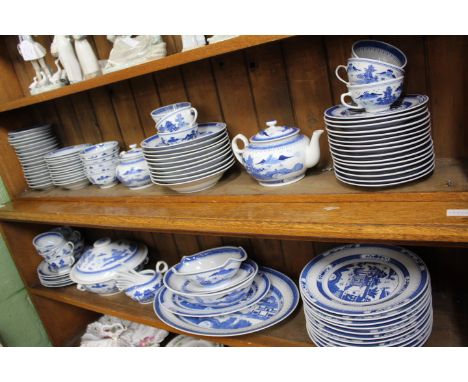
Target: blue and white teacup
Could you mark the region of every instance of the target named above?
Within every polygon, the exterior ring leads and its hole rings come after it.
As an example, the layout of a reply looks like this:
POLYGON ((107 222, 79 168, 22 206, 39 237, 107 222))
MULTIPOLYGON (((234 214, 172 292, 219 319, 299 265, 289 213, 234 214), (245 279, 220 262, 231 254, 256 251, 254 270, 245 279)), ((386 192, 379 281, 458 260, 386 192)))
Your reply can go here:
POLYGON ((173 112, 166 115, 155 125, 159 133, 166 133, 175 132, 187 129, 194 126, 196 122, 198 114, 197 110, 192 107, 185 107, 173 112))
POLYGON ((161 133, 158 134, 161 140, 164 145, 172 145, 190 141, 194 139, 198 136, 198 126, 196 123, 195 125, 186 129, 173 132, 161 133))
POLYGON ((74 263, 75 263, 75 259, 72 253, 68 253, 70 254, 66 255, 51 257, 47 258, 46 261, 51 272, 64 273, 68 273, 71 269, 74 263))
POLYGON ((151 112, 151 116, 157 125, 166 115, 173 113, 173 112, 178 110, 187 108, 191 108, 191 103, 189 102, 180 102, 173 104, 164 106, 156 109, 151 112))
POLYGON ((338 79, 347 85, 360 85, 391 80, 405 76, 404 75, 404 70, 391 64, 375 60, 362 58, 349 58, 346 66, 342 65, 337 66, 335 73, 338 79), (348 81, 342 78, 339 73, 340 69, 345 69, 347 73, 348 81))
POLYGON ((391 80, 362 85, 347 85, 348 93, 343 93, 341 96, 341 103, 345 106, 351 109, 364 109, 371 114, 388 110, 395 101, 401 96, 403 88, 403 77, 402 77, 391 80), (352 105, 345 102, 346 97, 351 97, 357 106, 352 105))

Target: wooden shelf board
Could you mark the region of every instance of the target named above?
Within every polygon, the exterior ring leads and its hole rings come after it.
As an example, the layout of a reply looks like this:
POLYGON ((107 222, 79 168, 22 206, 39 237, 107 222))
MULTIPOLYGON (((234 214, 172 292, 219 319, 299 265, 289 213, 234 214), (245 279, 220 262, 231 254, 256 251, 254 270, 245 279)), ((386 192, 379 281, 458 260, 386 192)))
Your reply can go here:
MULTIPOLYGON (((111 296, 100 296, 92 293, 79 291, 73 286, 55 289, 36 286, 29 289, 30 293, 61 302, 103 314, 108 314, 128 320, 163 329, 173 333, 187 334, 166 325, 155 316, 152 305, 141 305, 131 300, 126 296, 122 294, 111 296)), ((425 346, 466 346, 468 342, 468 334, 465 323, 468 318, 468 311, 459 306, 466 306, 467 296, 456 296, 446 291, 433 292, 434 323, 431 335, 425 346)), ((299 306, 293 314, 281 323, 270 328, 248 335, 233 337, 199 337, 231 346, 314 346, 307 334, 302 306, 299 306)))
POLYGON ((244 171, 231 173, 214 188, 199 195, 189 195, 171 194, 155 186, 141 192, 128 190, 121 186, 101 191, 92 185, 78 192, 56 189, 46 192, 29 192, 0 208, 0 220, 52 224, 63 224, 87 227, 124 229, 161 232, 205 234, 231 236, 260 237, 313 240, 364 241, 385 241, 435 243, 468 243, 468 217, 447 217, 447 209, 468 209, 468 194, 466 176, 466 166, 451 160, 443 160, 438 163, 435 174, 424 181, 393 190, 378 192, 359 191, 339 184, 331 173, 312 174, 296 184, 281 189, 261 188, 244 171), (452 187, 446 186, 447 179, 451 179, 452 187))
POLYGON ((281 35, 267 35, 263 36, 251 35, 246 35, 237 37, 210 45, 208 45, 191 50, 170 55, 163 58, 99 76, 88 80, 66 86, 58 89, 32 96, 25 97, 0 104, 0 112, 11 110, 51 100, 73 94, 125 80, 139 76, 175 67, 189 63, 228 53, 263 44, 280 40, 291 36, 281 35))
MULTIPOLYGON (((96 312, 113 316, 162 329, 175 333, 188 334, 168 326, 157 318, 153 310, 152 304, 146 305, 142 305, 133 301, 123 294, 111 296, 101 296, 87 292, 78 291, 75 286, 54 289, 40 286, 29 288, 30 293, 75 306, 96 312)), ((232 337, 198 337, 232 346, 313 346, 307 335, 304 316, 301 308, 297 308, 295 312, 283 322, 262 331, 248 335, 232 337)))

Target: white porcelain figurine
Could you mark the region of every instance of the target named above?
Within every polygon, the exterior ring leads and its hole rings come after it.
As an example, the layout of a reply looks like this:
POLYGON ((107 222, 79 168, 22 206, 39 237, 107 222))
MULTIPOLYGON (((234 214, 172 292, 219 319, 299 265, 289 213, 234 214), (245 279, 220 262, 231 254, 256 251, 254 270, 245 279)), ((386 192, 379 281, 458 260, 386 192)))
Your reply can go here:
POLYGON ((76 54, 78 58, 84 78, 87 79, 95 77, 101 74, 101 69, 97 57, 90 44, 86 38, 86 35, 73 35, 74 42, 76 54))
POLYGON ((205 35, 182 35, 182 41, 183 47, 182 51, 186 51, 189 50, 202 46, 206 45, 205 35))
POLYGON ((54 57, 58 57, 62 66, 67 74, 68 79, 70 83, 82 82, 83 78, 80 64, 74 50, 71 40, 69 36, 61 35, 55 35, 53 41, 51 45, 51 52, 54 57))
POLYGON ((300 133, 300 129, 295 127, 279 126, 276 125, 277 121, 267 122, 268 128, 261 131, 248 140, 244 135, 240 134, 236 135, 232 141, 232 146, 235 156, 246 169, 248 173, 258 181, 262 186, 280 186, 293 183, 303 178, 307 169, 316 165, 320 158, 320 152, 319 139, 324 130, 315 130, 311 139, 300 133), (239 140, 243 142, 244 148, 240 149, 237 143, 239 140))

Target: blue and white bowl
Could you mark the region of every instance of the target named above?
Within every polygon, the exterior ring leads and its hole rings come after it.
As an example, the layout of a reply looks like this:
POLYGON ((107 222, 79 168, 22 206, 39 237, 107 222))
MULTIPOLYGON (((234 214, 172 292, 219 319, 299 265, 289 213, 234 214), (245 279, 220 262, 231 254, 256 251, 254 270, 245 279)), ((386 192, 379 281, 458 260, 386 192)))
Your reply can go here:
POLYGON ((384 62, 388 63, 403 69, 407 63, 407 57, 401 50, 394 46, 390 44, 381 41, 373 40, 361 40, 356 42, 352 46, 352 56, 356 58, 366 58, 384 62))
POLYGON ((234 276, 237 272, 242 262, 247 259, 247 255, 245 251, 242 247, 236 247, 224 246, 203 251, 190 256, 184 256, 180 262, 173 267, 174 274, 181 276, 201 286, 212 286, 227 280, 234 276))
POLYGON ((199 125, 195 124, 190 127, 175 131, 171 131, 163 133, 158 134, 161 140, 164 145, 175 145, 186 142, 189 142, 195 139, 198 135, 198 126, 199 125))
POLYGON ((108 141, 91 146, 81 151, 80 156, 86 177, 91 183, 100 187, 101 188, 110 188, 118 183, 116 172, 116 169, 119 163, 119 145, 117 141, 108 141))
POLYGON ((119 143, 116 141, 109 141, 107 142, 99 143, 92 146, 88 147, 80 152, 80 157, 86 161, 96 160, 101 158, 105 158, 112 155, 114 153, 119 150, 119 143))
POLYGON ((404 70, 393 65, 371 59, 359 58, 349 58, 346 66, 340 65, 336 68, 335 73, 338 79, 345 84, 356 85, 361 85, 385 81, 402 77, 404 77, 404 70), (340 69, 345 69, 347 73, 348 81, 344 80, 339 73, 340 69))
POLYGON ((347 85, 348 93, 343 93, 341 96, 341 103, 345 106, 351 109, 364 109, 370 113, 376 113, 389 110, 392 104, 396 102, 401 96, 403 89, 403 76, 395 79, 370 84, 360 85, 347 85), (356 106, 346 103, 346 97, 350 97, 358 105, 356 106))

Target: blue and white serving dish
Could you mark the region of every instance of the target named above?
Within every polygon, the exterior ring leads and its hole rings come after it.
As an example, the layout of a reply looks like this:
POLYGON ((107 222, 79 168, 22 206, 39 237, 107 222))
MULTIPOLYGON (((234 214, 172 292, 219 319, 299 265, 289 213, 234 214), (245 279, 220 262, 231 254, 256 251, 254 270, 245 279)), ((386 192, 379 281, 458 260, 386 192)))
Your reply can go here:
POLYGON ((315 130, 311 140, 304 135, 300 134, 300 129, 295 127, 279 126, 276 125, 277 121, 271 121, 266 123, 269 127, 259 132, 248 140, 244 135, 239 134, 234 137, 232 143, 232 149, 237 159, 245 168, 249 174, 263 186, 281 186, 293 183, 303 178, 307 169, 316 165, 320 158, 320 152, 319 139, 324 130, 315 130), (242 150, 238 145, 238 141, 242 141, 243 146, 242 150))
POLYGON ((158 303, 172 313, 184 316, 209 317, 232 313, 248 307, 256 303, 263 298, 270 289, 270 279, 264 274, 259 272, 255 277, 246 294, 242 299, 233 302, 226 305, 221 305, 209 306, 202 303, 192 302, 184 297, 174 293, 165 287, 164 286, 158 296, 158 303))
POLYGON ((148 165, 145 159, 141 148, 137 148, 136 144, 134 144, 129 146, 131 150, 120 152, 120 162, 116 169, 116 175, 119 181, 131 190, 136 190, 150 187, 152 184, 148 165))
POLYGON ((247 259, 247 254, 242 247, 223 246, 207 250, 188 256, 182 257, 181 261, 173 267, 174 274, 184 278, 200 286, 214 286, 226 281, 233 277, 238 271, 242 262, 247 259))
POLYGON ((237 336, 255 332, 267 328, 280 322, 289 316, 295 309, 299 300, 299 293, 297 288, 293 281, 283 274, 275 270, 261 266, 260 271, 269 278, 271 285, 270 290, 263 299, 251 306, 233 313, 217 316, 201 317, 183 316, 175 314, 167 310, 155 298, 154 308, 155 312, 159 319, 168 325, 177 329, 191 334, 218 337, 237 336))
POLYGON ((316 257, 305 266, 300 276, 300 289, 304 304, 304 309, 309 335, 314 342, 320 346, 419 346, 428 336, 432 327, 432 303, 429 273, 423 261, 412 252, 399 247, 384 245, 367 245, 353 244, 332 249, 316 257))
POLYGON ((407 57, 401 50, 394 46, 385 42, 376 40, 361 40, 355 42, 352 46, 351 50, 352 52, 352 56, 358 58, 366 58, 387 63, 402 69, 407 65, 407 57))

